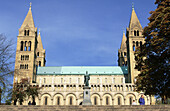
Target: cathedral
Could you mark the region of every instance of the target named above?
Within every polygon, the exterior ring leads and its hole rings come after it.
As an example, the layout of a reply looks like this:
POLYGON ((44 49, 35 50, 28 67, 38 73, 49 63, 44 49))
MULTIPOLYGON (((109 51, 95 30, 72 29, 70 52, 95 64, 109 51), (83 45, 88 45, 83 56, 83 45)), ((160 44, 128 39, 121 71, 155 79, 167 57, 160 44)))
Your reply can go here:
MULTIPOLYGON (((120 48, 118 51, 118 66, 61 66, 47 67, 45 66, 46 62, 45 56, 46 56, 41 39, 40 30, 38 31, 34 24, 31 5, 24 21, 19 30, 19 33, 17 37, 17 43, 15 64, 14 83, 19 82, 23 78, 28 78, 31 83, 31 85, 41 87, 39 95, 36 99, 36 104, 39 105, 81 105, 83 100, 84 75, 87 71, 90 75, 89 87, 91 87, 90 92, 92 105, 131 105, 134 99, 138 105, 138 100, 144 92, 135 92, 135 77, 140 73, 135 67, 135 57, 134 52, 136 47, 140 47, 144 42, 144 38, 142 34, 143 29, 135 12, 134 8, 132 8, 131 17, 128 28, 126 30, 126 36, 124 32, 123 35, 120 48)), ((153 104, 154 100, 154 97, 146 95, 144 95, 145 103, 147 105, 153 104)), ((22 103, 26 106, 31 99, 27 99, 22 103)))

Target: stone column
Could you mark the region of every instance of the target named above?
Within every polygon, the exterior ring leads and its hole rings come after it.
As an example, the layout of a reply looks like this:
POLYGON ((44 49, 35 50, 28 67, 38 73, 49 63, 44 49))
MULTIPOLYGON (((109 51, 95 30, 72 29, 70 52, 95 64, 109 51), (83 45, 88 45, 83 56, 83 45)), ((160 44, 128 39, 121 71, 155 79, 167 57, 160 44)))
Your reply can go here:
POLYGON ((114 99, 112 99, 112 105, 114 105, 114 99))
POLYGON ((39 105, 41 105, 41 98, 37 100, 39 100, 39 105))
POLYGON ((80 105, 78 103, 78 99, 76 99, 76 105, 80 105))
POLYGON ((42 81, 41 76, 39 80, 40 80, 40 86, 41 88, 42 81))
POLYGON ((102 105, 102 101, 103 99, 101 97, 100 101, 100 105, 102 105))
POLYGON ((64 105, 66 105, 66 99, 64 97, 63 102, 64 100, 64 105))
POLYGON ((52 89, 54 92, 54 75, 52 78, 52 89))
POLYGON ((126 105, 126 98, 124 98, 124 105, 126 105))
POLYGON ((136 102, 138 106, 138 99, 136 99, 136 102))
POLYGON ((53 105, 53 98, 51 98, 51 105, 53 105))

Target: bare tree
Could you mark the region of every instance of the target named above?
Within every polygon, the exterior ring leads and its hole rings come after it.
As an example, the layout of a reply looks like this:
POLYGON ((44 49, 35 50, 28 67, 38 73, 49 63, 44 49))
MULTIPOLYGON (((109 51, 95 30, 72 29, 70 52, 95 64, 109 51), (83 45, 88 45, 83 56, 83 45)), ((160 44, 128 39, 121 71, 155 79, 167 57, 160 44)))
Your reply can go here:
POLYGON ((4 34, 0 34, 0 105, 1 103, 2 94, 6 94, 5 93, 9 87, 7 86, 9 86, 13 83, 11 82, 12 78, 9 78, 13 76, 14 68, 14 63, 15 51, 13 47, 13 43, 14 44, 12 40, 8 40, 6 36, 4 34), (10 81, 8 80, 11 79, 10 81))

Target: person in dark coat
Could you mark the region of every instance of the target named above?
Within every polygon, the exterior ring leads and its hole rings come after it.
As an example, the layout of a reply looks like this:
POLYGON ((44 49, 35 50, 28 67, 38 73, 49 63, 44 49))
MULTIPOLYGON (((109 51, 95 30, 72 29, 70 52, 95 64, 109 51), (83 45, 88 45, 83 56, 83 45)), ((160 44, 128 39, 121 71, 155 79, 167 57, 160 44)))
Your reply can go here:
POLYGON ((140 96, 139 101, 140 105, 145 105, 145 101, 143 95, 141 95, 141 98, 140 96))
POLYGON ((34 101, 33 100, 32 105, 36 105, 36 102, 34 101))
POLYGON ((28 105, 32 105, 30 100, 28 104, 28 105))

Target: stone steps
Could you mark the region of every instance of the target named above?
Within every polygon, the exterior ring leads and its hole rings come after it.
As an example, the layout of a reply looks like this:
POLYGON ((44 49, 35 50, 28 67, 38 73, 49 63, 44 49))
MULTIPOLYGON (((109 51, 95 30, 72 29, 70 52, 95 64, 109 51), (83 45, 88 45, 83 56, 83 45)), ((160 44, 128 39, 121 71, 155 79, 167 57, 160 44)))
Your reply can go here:
POLYGON ((22 105, 17 106, 11 105, 0 105, 0 111, 170 111, 170 105, 148 105, 142 106, 138 105, 134 106, 127 105, 117 106, 51 106, 53 105, 46 106, 42 106, 38 105, 34 106, 30 105, 31 106, 26 105, 28 106, 22 105))

